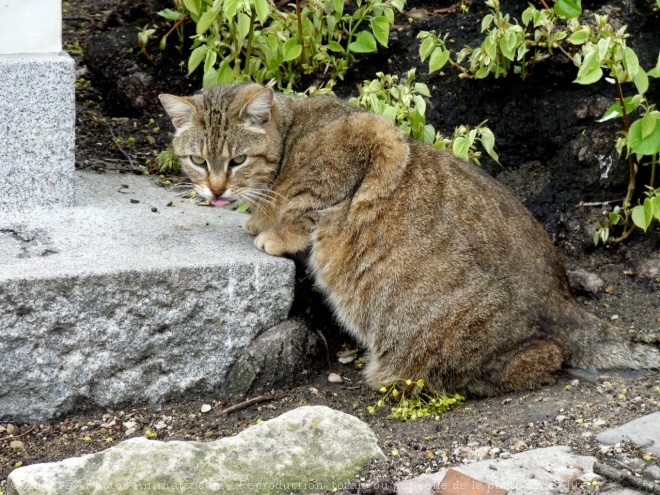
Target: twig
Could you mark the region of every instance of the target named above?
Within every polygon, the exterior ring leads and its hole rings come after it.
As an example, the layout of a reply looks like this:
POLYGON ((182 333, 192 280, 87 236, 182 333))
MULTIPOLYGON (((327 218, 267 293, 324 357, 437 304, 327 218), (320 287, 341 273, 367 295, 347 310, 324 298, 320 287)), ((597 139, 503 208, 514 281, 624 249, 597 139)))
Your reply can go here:
POLYGON ((248 407, 254 404, 267 401, 273 400, 276 396, 268 395, 262 395, 245 401, 235 405, 227 408, 220 413, 225 416, 231 413, 248 407))
POLYGON ((596 462, 593 467, 594 473, 627 486, 643 490, 653 494, 660 494, 660 487, 654 483, 634 476, 625 471, 619 470, 601 462, 596 462))
POLYGON ((332 369, 332 363, 331 363, 329 347, 327 340, 322 332, 317 327, 316 331, 323 343, 326 351, 327 362, 328 364, 328 369, 332 369))
POLYGON ((621 199, 616 199, 614 200, 598 202, 581 202, 575 207, 580 207, 603 206, 615 203, 621 202, 623 200, 621 199))
POLYGON ((118 147, 117 148, 125 155, 128 160, 131 166, 131 168, 135 169, 135 166, 131 158, 124 149, 120 146, 114 133, 111 127, 109 125, 108 128, 112 136, 114 144, 118 147))
POLYGON ((30 429, 18 435, 10 435, 0 438, 0 441, 12 440, 20 438, 32 432, 36 427, 36 425, 33 425, 30 429))
POLYGON ((182 16, 181 16, 168 32, 165 35, 166 39, 167 38, 187 19, 188 15, 187 14, 182 16))
POLYGON ((62 17, 63 22, 64 21, 85 21, 92 22, 93 19, 87 16, 66 16, 62 17))
POLYGON ((637 225, 633 224, 632 226, 619 237, 615 238, 610 238, 608 239, 609 243, 615 244, 620 243, 627 239, 635 230, 637 225))

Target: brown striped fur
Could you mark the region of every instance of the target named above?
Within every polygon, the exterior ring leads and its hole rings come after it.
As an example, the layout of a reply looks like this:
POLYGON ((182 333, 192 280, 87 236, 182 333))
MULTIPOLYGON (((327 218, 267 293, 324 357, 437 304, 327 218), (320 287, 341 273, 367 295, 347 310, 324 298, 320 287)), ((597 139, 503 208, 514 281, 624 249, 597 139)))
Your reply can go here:
POLYGON ((365 376, 374 388, 402 378, 425 379, 431 386, 448 391, 485 395, 530 388, 552 381, 561 367, 610 368, 639 368, 660 366, 658 349, 625 341, 616 330, 585 311, 574 301, 560 259, 544 230, 504 187, 473 165, 408 138, 387 120, 331 97, 302 98, 274 93, 270 88, 247 84, 224 85, 185 99, 164 94, 160 97, 177 130, 172 144, 199 193, 210 199, 249 199, 254 205, 244 228, 255 236, 256 247, 278 257, 309 250, 309 266, 340 322, 369 350, 365 376), (206 157, 207 169, 193 165, 189 156, 206 157), (241 167, 230 160, 247 156, 241 167))

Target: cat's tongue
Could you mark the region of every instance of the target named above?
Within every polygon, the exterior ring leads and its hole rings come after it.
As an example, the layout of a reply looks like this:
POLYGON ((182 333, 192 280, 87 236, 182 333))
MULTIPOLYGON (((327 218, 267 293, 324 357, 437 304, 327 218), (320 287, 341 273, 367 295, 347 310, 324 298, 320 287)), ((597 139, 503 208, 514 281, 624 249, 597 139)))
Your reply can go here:
POLYGON ((230 201, 222 199, 213 199, 212 201, 211 199, 211 204, 215 206, 224 206, 230 204, 230 201))

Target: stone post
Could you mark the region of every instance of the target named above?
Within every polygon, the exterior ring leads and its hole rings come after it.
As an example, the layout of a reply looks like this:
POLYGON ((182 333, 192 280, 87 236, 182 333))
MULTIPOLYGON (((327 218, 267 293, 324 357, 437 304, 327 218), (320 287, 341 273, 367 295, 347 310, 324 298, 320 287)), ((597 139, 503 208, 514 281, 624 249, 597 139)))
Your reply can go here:
POLYGON ((43 207, 73 205, 73 188, 75 124, 75 65, 70 56, 62 51, 61 31, 62 21, 61 0, 5 0, 0 3, 0 211, 25 209, 36 205, 43 207))

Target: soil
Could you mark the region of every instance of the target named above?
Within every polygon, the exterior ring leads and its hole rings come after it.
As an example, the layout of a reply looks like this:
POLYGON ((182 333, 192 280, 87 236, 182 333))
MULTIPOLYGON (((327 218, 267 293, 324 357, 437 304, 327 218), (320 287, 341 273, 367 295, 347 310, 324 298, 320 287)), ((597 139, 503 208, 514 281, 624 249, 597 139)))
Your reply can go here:
MULTIPOLYGON (((451 69, 430 75, 418 58, 416 36, 421 29, 448 32, 456 47, 477 42, 480 20, 487 9, 481 0, 473 0, 466 14, 455 8, 440 16, 433 9, 452 7, 449 2, 408 1, 408 8, 426 9, 432 14, 410 23, 401 15, 399 31, 393 32, 389 49, 361 59, 336 90, 341 97, 356 93, 355 84, 381 71, 400 74, 417 65, 418 80, 428 83, 433 95, 426 113, 430 121, 447 135, 459 124, 475 125, 487 118, 495 134, 502 167, 485 159, 483 165, 513 190, 545 227, 563 257, 578 299, 594 314, 614 321, 625 331, 637 336, 660 331, 660 274, 660 230, 657 223, 645 234, 636 231, 623 245, 594 247, 592 238, 596 223, 602 220, 614 202, 624 197, 627 180, 627 163, 612 154, 618 122, 600 124, 595 121, 614 100, 614 88, 606 82, 586 87, 574 84, 575 71, 560 54, 537 66, 526 82, 512 76, 485 82, 458 79, 451 69), (603 283, 589 284, 588 274, 599 276, 603 283), (609 171, 600 167, 609 157, 613 161, 609 171)), ((439 417, 407 422, 388 420, 386 407, 374 416, 366 411, 380 396, 363 384, 356 363, 339 364, 335 352, 356 345, 333 324, 317 295, 301 282, 294 313, 310 315, 311 324, 328 338, 328 359, 322 358, 301 377, 299 385, 273 391, 272 399, 227 415, 221 413, 229 404, 208 395, 189 397, 157 407, 127 405, 123 410, 85 410, 43 425, 0 423, 0 490, 14 466, 53 461, 102 450, 128 437, 154 432, 159 439, 210 441, 239 432, 259 420, 267 420, 300 405, 324 405, 362 417, 375 432, 388 460, 367 466, 359 480, 365 493, 388 493, 392 482, 466 462, 477 446, 491 446, 491 457, 551 445, 569 445, 577 452, 604 458, 626 455, 639 457, 644 453, 622 444, 619 449, 601 449, 594 434, 660 409, 660 372, 596 373, 565 372, 555 384, 535 391, 508 394, 492 399, 471 399, 439 417), (340 373, 344 383, 330 383, 327 378, 330 372, 340 373), (211 404, 210 412, 200 413, 202 404, 211 404), (24 443, 11 449, 10 440, 24 443)), ((153 13, 169 5, 165 1, 75 0, 64 2, 64 45, 78 63, 76 166, 104 173, 158 173, 153 158, 170 142, 171 125, 154 98, 161 90, 177 94, 191 93, 200 87, 198 75, 187 79, 179 64, 187 58, 171 42, 166 52, 159 51, 156 40, 148 46, 151 61, 137 48, 137 28, 160 20, 153 13)), ((611 14, 614 23, 629 24, 630 42, 644 67, 654 66, 660 42, 659 14, 652 9, 654 2, 636 0, 631 2, 591 2, 593 11, 611 14)), ((660 101, 660 85, 654 80, 648 94, 651 101, 660 101)), ((521 12, 527 1, 506 2, 512 14, 521 12)), ((176 183, 182 178, 163 176, 158 181, 176 183)), ((575 486, 575 493, 588 493, 588 488, 575 486)))

